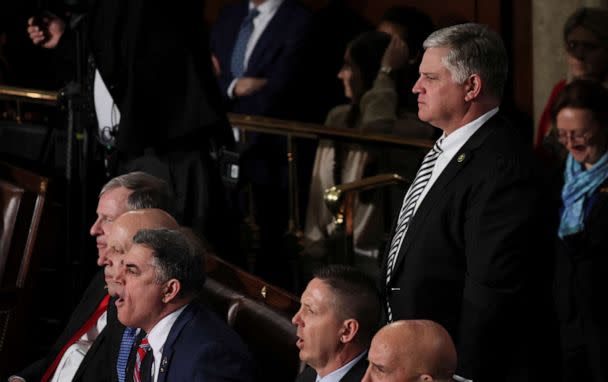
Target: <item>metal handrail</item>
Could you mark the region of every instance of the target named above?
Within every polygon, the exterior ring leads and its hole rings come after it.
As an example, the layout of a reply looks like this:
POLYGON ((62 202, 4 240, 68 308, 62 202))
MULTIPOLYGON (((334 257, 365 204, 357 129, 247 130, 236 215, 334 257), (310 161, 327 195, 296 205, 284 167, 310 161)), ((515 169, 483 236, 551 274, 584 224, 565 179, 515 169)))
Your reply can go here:
POLYGON ((324 200, 328 209, 332 212, 336 224, 344 224, 344 202, 345 198, 349 193, 365 191, 395 184, 406 185, 410 184, 412 182, 397 174, 391 173, 386 173, 368 177, 348 183, 332 186, 324 191, 324 200))
POLYGON ((4 99, 34 103, 38 103, 50 105, 57 105, 60 97, 60 93, 56 91, 52 91, 28 88, 17 87, 0 85, 0 98, 4 99))
MULTIPOLYGON (((330 139, 341 138, 354 142, 391 144, 392 145, 426 149, 432 148, 433 141, 425 139, 407 138, 391 135, 355 131, 350 129, 336 128, 315 124, 256 116, 228 113, 229 119, 232 125, 247 131, 284 135, 289 135, 293 137, 314 138, 326 138, 330 139)), ((61 98, 61 92, 37 89, 8 86, 0 85, 0 98, 10 100, 51 105, 57 105, 61 98)))
MULTIPOLYGON (((288 146, 287 159, 289 164, 290 188, 290 211, 289 231, 299 231, 299 221, 297 199, 293 194, 297 193, 297 183, 295 167, 295 151, 294 138, 335 139, 356 143, 388 146, 417 150, 427 150, 433 147, 433 141, 426 139, 406 138, 394 135, 372 133, 353 129, 337 128, 308 123, 232 113, 227 114, 230 122, 233 126, 246 131, 282 135, 287 139, 288 146)), ((0 98, 18 101, 18 106, 21 102, 40 103, 50 105, 58 105, 63 96, 61 92, 6 86, 0 86, 0 98)), ((386 184, 401 183, 404 179, 395 174, 391 174, 389 179, 384 179, 385 174, 351 183, 349 187, 377 187, 386 184)), ((347 193, 352 190, 347 188, 342 189, 336 188, 338 195, 347 193)), ((340 204, 343 203, 340 196, 340 204)), ((347 187, 347 184, 340 187, 347 187)))
POLYGON ((325 138, 329 139, 344 138, 349 141, 365 143, 380 143, 413 148, 428 149, 432 148, 434 143, 432 140, 411 138, 405 138, 394 135, 373 133, 357 131, 352 129, 338 128, 331 127, 315 124, 256 116, 247 115, 232 113, 228 113, 229 119, 234 127, 242 128, 248 131, 286 135, 290 135, 294 137, 311 138, 325 138))

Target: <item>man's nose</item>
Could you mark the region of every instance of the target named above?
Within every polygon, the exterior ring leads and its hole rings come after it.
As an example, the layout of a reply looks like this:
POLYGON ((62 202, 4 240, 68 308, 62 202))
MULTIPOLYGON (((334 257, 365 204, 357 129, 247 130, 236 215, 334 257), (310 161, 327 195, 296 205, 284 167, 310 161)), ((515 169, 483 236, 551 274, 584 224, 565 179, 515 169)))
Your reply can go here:
POLYGON ((102 234, 103 233, 101 229, 101 220, 102 219, 98 218, 91 227, 90 230, 90 235, 93 236, 97 236, 102 234))

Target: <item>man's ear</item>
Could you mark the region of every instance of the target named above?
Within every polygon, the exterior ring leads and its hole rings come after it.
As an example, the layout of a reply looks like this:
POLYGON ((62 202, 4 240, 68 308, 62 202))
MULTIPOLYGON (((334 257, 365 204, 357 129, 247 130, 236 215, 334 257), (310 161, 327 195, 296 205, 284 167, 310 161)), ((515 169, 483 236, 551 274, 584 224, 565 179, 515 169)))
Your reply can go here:
POLYGON ((465 101, 468 102, 472 101, 480 95, 483 84, 481 77, 477 74, 472 74, 466 79, 464 84, 465 86, 465 101))
POLYGON ((178 296, 179 292, 181 289, 181 283, 176 279, 169 279, 165 284, 163 292, 162 300, 164 303, 168 303, 172 301, 178 296))
POLYGON ((347 343, 353 341, 358 332, 359 328, 359 324, 357 320, 353 319, 348 319, 343 322, 342 329, 342 333, 340 337, 340 342, 347 343))

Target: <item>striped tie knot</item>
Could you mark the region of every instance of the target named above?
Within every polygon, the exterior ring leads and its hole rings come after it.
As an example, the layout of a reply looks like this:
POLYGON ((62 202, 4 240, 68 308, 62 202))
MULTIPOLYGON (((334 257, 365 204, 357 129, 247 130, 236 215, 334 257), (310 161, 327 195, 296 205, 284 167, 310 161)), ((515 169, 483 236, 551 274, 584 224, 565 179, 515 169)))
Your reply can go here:
POLYGON ((253 7, 245 18, 242 24, 244 24, 250 22, 251 22, 259 15, 260 11, 256 8, 254 6, 254 9, 253 7))
POLYGON ((434 151, 439 153, 440 155, 443 151, 442 144, 443 144, 445 137, 443 136, 436 141, 432 149, 434 151))

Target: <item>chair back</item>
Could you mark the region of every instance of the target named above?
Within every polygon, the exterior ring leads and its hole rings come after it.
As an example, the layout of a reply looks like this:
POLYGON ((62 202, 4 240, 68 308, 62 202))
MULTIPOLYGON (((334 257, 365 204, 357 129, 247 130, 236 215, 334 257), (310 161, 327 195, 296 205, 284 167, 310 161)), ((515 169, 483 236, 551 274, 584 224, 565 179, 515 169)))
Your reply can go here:
POLYGON ((0 283, 4 273, 6 262, 8 257, 19 207, 24 193, 23 189, 3 180, 0 179, 0 257, 0 283))
POLYGON ((10 211, 15 212, 12 237, 8 253, 0 270, 0 287, 14 287, 21 288, 25 287, 28 277, 47 197, 48 178, 44 177, 4 162, 0 162, 0 180, 1 180, 23 190, 18 205, 14 201, 10 211))

